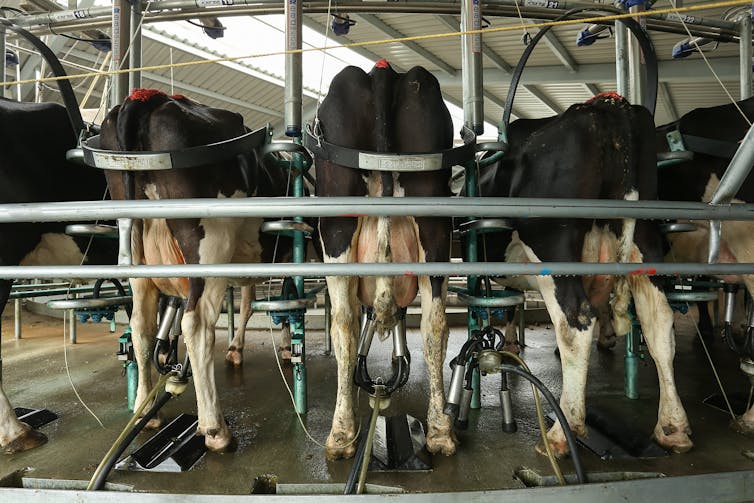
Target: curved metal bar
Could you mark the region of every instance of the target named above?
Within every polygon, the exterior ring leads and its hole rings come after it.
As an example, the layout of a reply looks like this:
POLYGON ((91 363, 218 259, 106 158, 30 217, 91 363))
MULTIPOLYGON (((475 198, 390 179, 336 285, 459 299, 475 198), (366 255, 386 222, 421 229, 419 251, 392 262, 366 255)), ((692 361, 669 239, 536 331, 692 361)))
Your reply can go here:
POLYGON ((82 142, 82 147, 85 161, 87 165, 103 169, 131 171, 142 171, 197 167, 232 158, 239 155, 247 154, 263 145, 267 135, 267 128, 261 128, 230 139, 175 151, 113 151, 100 148, 100 139, 98 135, 82 142))
POLYGON ((96 308, 106 307, 123 304, 131 304, 132 300, 131 296, 107 296, 109 297, 91 298, 68 299, 52 300, 47 302, 47 306, 52 309, 73 309, 96 308))
POLYGON ((260 155, 264 157, 276 153, 283 152, 299 154, 304 157, 304 164, 306 168, 310 167, 313 161, 312 157, 307 149, 303 145, 293 142, 275 142, 273 143, 267 143, 260 148, 260 155))
MULTIPOLYGON (((0 23, 6 28, 22 36, 35 47, 43 57, 57 77, 66 77, 67 75, 56 55, 37 37, 26 30, 6 19, 0 18, 0 23)), ((56 81, 68 114, 76 140, 78 140, 79 136, 85 129, 84 122, 72 87, 68 79, 61 79, 56 81)))
MULTIPOLYGON (((654 116, 658 85, 658 71, 656 55, 652 44, 647 33, 634 19, 626 18, 621 21, 633 32, 639 42, 647 67, 647 80, 649 84, 645 106, 654 116)), ((512 76, 502 118, 502 128, 507 132, 517 87, 527 61, 537 44, 549 30, 550 25, 541 29, 532 39, 520 58, 512 76)), ((622 15, 622 10, 606 6, 586 7, 569 10, 555 20, 563 20, 571 17, 576 14, 589 10, 610 12, 622 15)))

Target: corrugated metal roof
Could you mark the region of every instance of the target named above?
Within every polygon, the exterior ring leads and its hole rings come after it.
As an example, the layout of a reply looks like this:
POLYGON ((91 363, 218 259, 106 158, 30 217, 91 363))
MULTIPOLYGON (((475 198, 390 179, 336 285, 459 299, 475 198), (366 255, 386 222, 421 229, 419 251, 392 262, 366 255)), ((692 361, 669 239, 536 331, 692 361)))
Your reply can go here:
MULTIPOLYGON (((281 71, 265 69, 266 62, 261 59, 248 59, 236 65, 208 64, 178 68, 149 70, 144 77, 144 85, 168 89, 172 81, 175 90, 205 103, 240 112, 251 127, 268 122, 282 126, 283 95, 281 71)), ((551 32, 554 48, 541 41, 530 59, 528 67, 550 68, 550 78, 532 85, 528 84, 525 71, 513 106, 521 116, 532 118, 552 115, 554 110, 565 110, 570 104, 588 99, 593 91, 614 90, 615 82, 607 72, 596 82, 561 82, 573 72, 561 61, 571 61, 575 69, 597 67, 609 70, 616 60, 613 40, 601 40, 588 47, 576 47, 576 34, 584 28, 584 24, 554 27, 551 32)), ((437 74, 461 79, 461 37, 455 37, 421 40, 409 44, 396 42, 370 46, 358 52, 370 58, 385 58, 403 70, 421 64, 437 74)), ((460 15, 380 13, 376 4, 374 14, 350 16, 358 22, 346 37, 330 37, 337 43, 362 42, 386 39, 392 33, 410 36, 451 32, 449 25, 458 25, 460 15)), ((677 78, 665 84, 672 106, 659 95, 656 116, 657 124, 673 120, 672 107, 680 115, 698 106, 710 106, 725 103, 728 99, 710 74, 696 75, 695 81, 687 83, 677 78)), ((153 25, 147 29, 162 36, 161 40, 143 38, 143 60, 145 65, 156 65, 201 60, 200 53, 220 55, 218 42, 203 36, 177 37, 164 31, 161 25, 153 25), (172 39, 179 43, 180 47, 169 48, 172 39)), ((523 30, 517 28, 511 31, 485 34, 483 41, 492 58, 514 67, 525 47, 522 41, 523 30)), ((506 97, 509 77, 498 72, 485 77, 485 90, 490 98, 485 102, 485 116, 496 122, 502 114, 500 104, 506 97)), ((97 51, 89 44, 66 40, 57 51, 60 55, 68 53, 67 60, 91 67, 98 58, 97 51)), ((684 36, 652 31, 651 35, 659 60, 670 62, 672 47, 684 36)), ((737 43, 723 43, 709 55, 713 59, 738 57, 739 49, 737 43)), ((490 28, 518 27, 522 21, 516 18, 489 17, 490 28)), ((325 14, 305 15, 308 25, 322 27, 329 22, 325 14)), ((461 87, 447 87, 443 90, 451 102, 461 104, 461 87)), ((734 97, 738 99, 739 85, 728 72, 724 82, 734 97)), ((312 88, 304 99, 304 110, 311 110, 315 102, 316 89, 312 88)), ((483 57, 483 66, 489 72, 501 68, 491 57, 483 57)), ((244 33, 249 42, 248 54, 254 52, 255 32, 244 33)), ((693 14, 713 18, 722 14, 722 9, 693 14)), ((280 16, 264 18, 269 26, 280 21, 280 16)), ((686 61, 671 61, 674 68, 682 67, 686 61)), ((686 0, 685 4, 699 4, 704 0, 686 0)), ((80 85, 78 92, 81 97, 88 85, 80 85)), ((696 54, 686 58, 689 62, 701 58, 696 54)), ((55 99, 54 94, 46 91, 45 98, 55 99)), ((657 8, 668 6, 667 2, 658 2, 657 8)), ((530 27, 526 30, 533 36, 537 30, 530 27)), ((306 54, 305 60, 320 56, 306 54)), ((342 59, 343 51, 333 52, 342 59)))

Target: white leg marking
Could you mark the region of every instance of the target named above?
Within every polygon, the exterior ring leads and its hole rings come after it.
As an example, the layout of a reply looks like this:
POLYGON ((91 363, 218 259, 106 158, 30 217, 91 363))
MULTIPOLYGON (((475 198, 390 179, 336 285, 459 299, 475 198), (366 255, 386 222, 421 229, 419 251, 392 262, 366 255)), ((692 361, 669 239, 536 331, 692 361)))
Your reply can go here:
MULTIPOLYGON (((562 370, 562 392, 560 400, 560 405, 572 431, 581 436, 586 435, 585 418, 585 395, 589 357, 591 348, 591 343, 597 318, 593 319, 585 330, 579 330, 569 325, 563 312, 555 297, 555 288, 553 279, 549 276, 537 276, 539 288, 554 326, 560 355, 562 370)), ((548 438, 555 454, 561 456, 569 452, 562 426, 557 421, 548 433, 548 438)))
POLYGON ((223 450, 229 448, 233 439, 223 417, 216 390, 213 351, 215 339, 215 326, 225 294, 228 279, 220 278, 206 278, 204 290, 194 310, 184 314, 181 326, 190 359, 197 399, 198 421, 198 432, 205 435, 205 443, 211 450, 223 450))
MULTIPOLYGON (((145 400, 153 386, 152 375, 152 359, 157 331, 157 312, 158 290, 149 278, 131 278, 130 283, 132 294, 133 309, 130 323, 132 332, 131 337, 138 370, 138 379, 137 392, 134 406, 136 411, 145 400)), ((160 417, 156 417, 147 424, 147 428, 158 428, 161 424, 160 417)))
POLYGON ((243 351, 245 343, 245 334, 247 324, 253 312, 251 305, 256 296, 254 285, 246 285, 241 287, 241 298, 239 323, 233 338, 226 354, 226 361, 236 366, 240 366, 243 361, 243 351))
MULTIPOLYGON (((356 357, 356 345, 359 329, 360 308, 356 293, 358 277, 325 277, 331 301, 331 336, 333 349, 337 363, 338 380, 336 400, 331 431, 326 443, 326 454, 329 459, 347 458, 354 455, 356 446, 352 442, 356 433, 353 405, 354 394, 353 373, 356 357)), ((354 250, 350 248, 339 257, 325 257, 325 263, 351 263, 354 250)))
MULTIPOLYGON (((649 351, 654 360, 657 369, 660 391, 659 402, 658 421, 654 431, 654 435, 659 444, 676 452, 687 452, 693 445, 689 437, 691 432, 688 420, 675 385, 673 367, 675 348, 672 311, 663 292, 653 285, 647 276, 636 275, 627 278, 635 301, 636 310, 649 351)), ((641 260, 640 252, 634 247, 633 261, 641 260)))
MULTIPOLYGON (((450 455, 455 454, 457 441, 453 433, 450 417, 444 414, 445 397, 443 379, 443 370, 449 333, 445 310, 445 303, 448 279, 443 279, 442 293, 439 298, 432 298, 432 289, 429 277, 421 275, 418 279, 422 312, 421 321, 421 331, 423 342, 423 351, 429 374, 430 393, 427 417, 428 430, 426 440, 429 452, 450 455)), ((424 252, 420 247, 420 255, 424 262, 424 252)))

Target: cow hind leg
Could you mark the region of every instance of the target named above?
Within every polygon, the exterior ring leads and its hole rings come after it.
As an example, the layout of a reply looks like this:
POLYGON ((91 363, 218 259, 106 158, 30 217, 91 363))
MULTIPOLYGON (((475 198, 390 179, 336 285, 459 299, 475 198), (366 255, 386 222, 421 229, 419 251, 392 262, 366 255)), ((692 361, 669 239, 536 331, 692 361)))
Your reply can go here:
POLYGON ((677 392, 674 380, 673 363, 675 348, 672 311, 663 292, 645 276, 630 276, 629 283, 634 299, 636 310, 649 351, 655 362, 660 386, 658 420, 654 430, 654 438, 663 447, 678 453, 686 452, 692 448, 693 444, 689 437, 691 431, 687 417, 677 392))
MULTIPOLYGON (((42 433, 32 429, 26 424, 18 420, 16 414, 2 388, 2 383, 0 380, 0 446, 6 454, 11 454, 32 449, 41 445, 47 441, 47 437, 42 433)), ((12 284, 12 281, 6 280, 0 280, 0 316, 8 302, 12 284)))
POLYGON ((522 315, 513 308, 506 309, 506 319, 504 331, 504 341, 503 350, 509 352, 516 354, 520 354, 521 349, 518 337, 518 328, 517 317, 522 315))
POLYGON ((742 415, 737 417, 730 422, 730 427, 736 432, 749 437, 754 438, 754 405, 742 415))
MULTIPOLYGON (((158 289, 148 278, 132 278, 130 282, 133 295, 133 312, 130 322, 132 331, 131 335, 134 353, 138 369, 138 379, 137 392, 134 406, 136 411, 143 404, 153 386, 152 375, 152 358, 155 345, 155 338, 157 331, 158 289)), ((145 429, 158 429, 163 423, 162 417, 158 414, 147 423, 145 429)))
MULTIPOLYGON (((596 315, 587 300, 579 279, 575 278, 561 278, 557 283, 552 277, 538 276, 536 280, 554 327, 562 365, 562 391, 560 401, 560 406, 572 431, 579 436, 586 436, 585 415, 585 395, 588 365, 591 343, 596 321, 596 315), (556 296, 556 288, 564 290, 568 293, 556 296), (565 298, 572 302, 567 306, 563 306, 561 301, 565 298), (570 316, 564 311, 564 307, 569 310, 570 316)), ((562 425, 557 421, 546 434, 552 451, 556 457, 564 457, 570 452, 562 425)), ((544 446, 538 444, 537 451, 545 455, 544 446)))
POLYGON ((445 312, 445 292, 447 288, 447 278, 421 276, 419 280, 419 290, 421 298, 422 315, 421 320, 421 330, 423 341, 423 350, 430 377, 429 381, 430 389, 427 419, 428 429, 426 439, 427 448, 432 454, 440 453, 446 455, 455 454, 457 441, 453 432, 450 417, 443 413, 445 398, 443 380, 443 364, 445 360, 449 332, 445 312))
POLYGON ((326 443, 326 457, 331 460, 351 457, 356 453, 355 438, 356 432, 353 405, 354 386, 353 381, 353 372, 356 359, 356 337, 359 327, 359 306, 356 296, 356 278, 342 277, 326 277, 332 307, 331 320, 331 334, 333 350, 336 357, 338 379, 336 401, 331 430, 326 443))
POLYGON ((0 446, 6 454, 13 454, 35 448, 47 442, 47 437, 42 433, 33 429, 28 425, 18 420, 14 410, 0 385, 0 446))
POLYGON ((227 280, 222 278, 209 278, 204 280, 191 279, 188 306, 182 320, 182 331, 190 359, 197 399, 198 419, 198 433, 205 436, 205 445, 211 450, 220 452, 230 450, 234 447, 233 439, 229 429, 222 415, 215 380, 213 351, 215 339, 215 326, 225 294, 227 280), (191 310, 192 301, 196 302, 191 310), (203 291, 201 287, 202 281, 204 285, 203 291))
POLYGON ((245 343, 245 334, 247 324, 253 312, 251 304, 255 298, 255 286, 250 285, 241 287, 240 321, 233 338, 228 348, 225 359, 228 363, 238 367, 242 365, 243 361, 243 351, 245 343))

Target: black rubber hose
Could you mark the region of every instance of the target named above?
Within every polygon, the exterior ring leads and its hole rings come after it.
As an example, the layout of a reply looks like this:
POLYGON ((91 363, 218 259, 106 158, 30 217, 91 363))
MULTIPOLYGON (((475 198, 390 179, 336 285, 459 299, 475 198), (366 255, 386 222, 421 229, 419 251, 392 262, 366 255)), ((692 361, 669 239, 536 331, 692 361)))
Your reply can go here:
POLYGON ((146 413, 134 426, 127 436, 123 440, 118 447, 107 460, 107 461, 91 488, 95 491, 100 490, 104 487, 107 477, 114 466, 118 459, 128 447, 138 434, 142 430, 149 420, 153 418, 157 413, 173 396, 170 392, 165 392, 158 397, 150 408, 146 413))
POLYGON ((355 494, 360 471, 363 461, 363 457, 366 447, 368 435, 367 429, 362 428, 360 441, 354 458, 354 462, 345 485, 344 495, 355 494))
POLYGON ((583 484, 587 483, 587 478, 583 468, 577 448, 576 440, 562 411, 559 405, 550 391, 538 378, 521 368, 517 366, 506 364, 501 364, 500 368, 502 372, 509 372, 520 376, 526 379, 534 385, 541 392, 552 408, 557 418, 560 423, 570 450, 578 481, 583 484))

